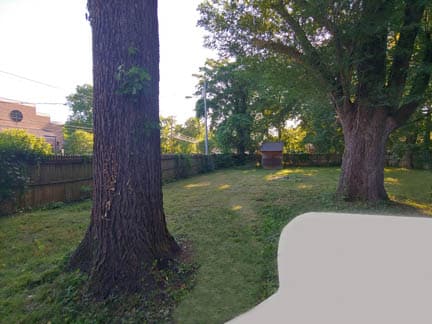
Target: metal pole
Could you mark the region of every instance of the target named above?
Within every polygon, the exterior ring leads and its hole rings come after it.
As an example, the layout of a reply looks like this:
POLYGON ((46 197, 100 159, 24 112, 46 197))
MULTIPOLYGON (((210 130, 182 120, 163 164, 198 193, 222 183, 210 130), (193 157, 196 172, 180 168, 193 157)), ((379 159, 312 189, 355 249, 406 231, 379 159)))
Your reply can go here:
POLYGON ((204 108, 205 126, 205 155, 208 155, 208 128, 207 121, 208 117, 207 112, 206 93, 207 82, 204 78, 204 85, 202 94, 204 103, 204 108))

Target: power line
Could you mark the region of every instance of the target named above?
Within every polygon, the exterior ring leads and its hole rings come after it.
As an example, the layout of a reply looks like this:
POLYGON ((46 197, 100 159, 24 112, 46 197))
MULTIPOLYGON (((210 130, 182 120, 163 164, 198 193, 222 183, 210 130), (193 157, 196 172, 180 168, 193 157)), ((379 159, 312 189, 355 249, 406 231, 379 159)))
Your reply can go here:
MULTIPOLYGON (((78 126, 68 125, 66 124, 62 125, 58 125, 54 123, 53 124, 53 125, 66 128, 79 129, 85 130, 91 132, 93 132, 93 128, 92 127, 78 126)), ((18 128, 36 130, 45 130, 42 128, 34 128, 25 126, 17 125, 15 126, 18 128)), ((11 120, 5 119, 0 118, 0 121, 6 121, 11 122, 11 120)), ((5 125, 4 127, 6 127, 5 125)))
POLYGON ((4 97, 0 97, 0 100, 3 99, 10 101, 13 101, 20 104, 29 104, 34 105, 38 104, 43 105, 67 105, 67 103, 61 103, 43 102, 39 103, 29 102, 13 99, 4 97))
POLYGON ((89 127, 80 126, 76 126, 64 124, 63 127, 68 128, 82 129, 84 130, 93 131, 93 128, 89 127))
POLYGON ((22 79, 27 81, 35 83, 46 86, 52 88, 61 90, 66 91, 65 89, 59 87, 43 82, 32 79, 22 76, 9 72, 0 70, 0 73, 15 77, 16 78, 22 79))

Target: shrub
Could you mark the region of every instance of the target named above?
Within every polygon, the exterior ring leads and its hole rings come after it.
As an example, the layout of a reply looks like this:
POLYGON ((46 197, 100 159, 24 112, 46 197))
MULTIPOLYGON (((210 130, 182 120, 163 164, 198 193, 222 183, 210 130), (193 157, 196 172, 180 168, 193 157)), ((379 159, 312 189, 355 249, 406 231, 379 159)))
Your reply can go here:
POLYGON ((23 191, 27 182, 26 165, 37 162, 42 157, 52 154, 52 147, 43 139, 30 134, 23 130, 13 129, 8 129, 0 133, 0 202, 12 198, 23 191))
POLYGON ((232 157, 232 154, 218 154, 214 155, 214 161, 215 167, 216 169, 227 168, 233 166, 234 164, 232 157))
POLYGON ((201 164, 201 168, 200 172, 203 173, 214 171, 215 167, 215 163, 213 157, 208 155, 203 155, 201 159, 200 160, 201 164))
POLYGON ((230 154, 217 154, 215 155, 214 156, 214 164, 216 169, 224 168, 228 168, 233 166, 237 166, 244 165, 246 162, 251 161, 255 158, 254 155, 250 155, 230 154))
POLYGON ((28 133, 24 130, 16 129, 6 129, 0 133, 0 152, 14 152, 24 156, 41 156, 48 155, 52 154, 52 148, 50 144, 44 139, 28 133))
POLYGON ((176 179, 185 178, 189 176, 191 167, 192 166, 190 157, 187 155, 179 154, 174 156, 175 158, 175 177, 176 179))
POLYGON ((76 130, 72 132, 64 132, 65 139, 64 148, 66 154, 77 155, 91 155, 93 152, 93 147, 94 137, 92 133, 81 130, 76 130))

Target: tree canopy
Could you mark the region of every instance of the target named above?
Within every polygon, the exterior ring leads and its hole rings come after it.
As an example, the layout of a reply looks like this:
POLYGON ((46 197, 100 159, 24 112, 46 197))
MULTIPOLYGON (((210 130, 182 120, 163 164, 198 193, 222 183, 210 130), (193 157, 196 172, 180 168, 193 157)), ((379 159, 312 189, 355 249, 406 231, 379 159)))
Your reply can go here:
POLYGON ((223 55, 231 56, 257 55, 263 57, 279 56, 285 59, 286 64, 297 65, 314 78, 314 82, 326 91, 333 104, 343 130, 345 145, 342 170, 338 191, 342 196, 352 199, 378 200, 387 198, 384 185, 385 144, 391 132, 403 125, 422 104, 430 82, 432 58, 432 39, 431 2, 424 0, 407 1, 397 0, 362 1, 358 0, 332 1, 271 0, 236 1, 214 0, 203 2, 200 6, 201 17, 199 24, 210 32, 206 42, 208 46, 218 48, 223 55))
POLYGON ((72 113, 67 122, 68 125, 81 126, 92 128, 93 124, 93 87, 87 83, 83 85, 77 85, 75 93, 71 94, 66 98, 68 107, 71 109, 72 113))

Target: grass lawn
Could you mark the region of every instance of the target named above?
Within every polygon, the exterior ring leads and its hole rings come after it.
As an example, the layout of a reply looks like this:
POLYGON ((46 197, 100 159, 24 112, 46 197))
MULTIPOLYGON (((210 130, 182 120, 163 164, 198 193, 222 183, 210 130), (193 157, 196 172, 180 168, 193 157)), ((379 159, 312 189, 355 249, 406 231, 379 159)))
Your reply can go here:
MULTIPOLYGON (((258 169, 233 169, 216 172, 164 185, 164 204, 170 230, 179 240, 187 240, 192 247, 194 260, 198 266, 191 290, 184 290, 174 298, 178 303, 174 310, 160 308, 159 312, 169 312, 160 318, 180 323, 221 323, 250 308, 274 292, 277 287, 276 264, 276 250, 280 230, 294 217, 307 211, 329 211, 374 213, 385 214, 432 215, 432 172, 400 169, 386 169, 386 187, 393 202, 370 205, 335 201, 334 196, 339 170, 335 168, 292 168, 279 171, 269 171, 258 169)), ((110 302, 99 305, 78 303, 76 290, 83 278, 76 274, 64 274, 62 269, 68 254, 74 249, 83 236, 89 220, 90 201, 68 205, 57 209, 38 211, 0 218, 0 323, 32 322, 51 323, 70 322, 141 322, 145 319, 152 321, 135 306, 141 302, 137 297, 134 301, 124 302, 120 312, 110 310, 110 302)))

